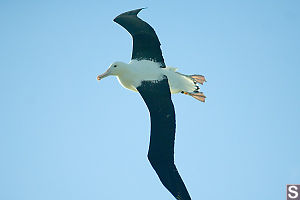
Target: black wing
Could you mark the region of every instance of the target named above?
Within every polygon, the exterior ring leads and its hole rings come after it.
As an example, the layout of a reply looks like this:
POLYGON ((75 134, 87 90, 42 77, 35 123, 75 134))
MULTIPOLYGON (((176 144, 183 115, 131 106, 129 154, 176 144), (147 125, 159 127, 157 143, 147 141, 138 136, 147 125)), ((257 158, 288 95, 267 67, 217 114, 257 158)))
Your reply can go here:
POLYGON ((143 8, 123 13, 116 17, 113 21, 119 24, 127 30, 131 35, 133 39, 132 59, 141 60, 146 59, 161 63, 161 67, 165 67, 164 59, 163 58, 159 40, 153 28, 149 24, 137 17, 137 15, 143 8))
POLYGON ((143 81, 141 85, 137 89, 141 95, 145 102, 149 110, 151 119, 151 131, 150 144, 148 154, 148 158, 152 166, 156 172, 160 179, 162 183, 172 194, 176 199, 185 200, 189 200, 191 199, 185 186, 183 181, 180 176, 174 163, 174 152, 175 130, 176 125, 175 122, 175 112, 171 97, 168 81, 166 77, 161 81, 143 81))

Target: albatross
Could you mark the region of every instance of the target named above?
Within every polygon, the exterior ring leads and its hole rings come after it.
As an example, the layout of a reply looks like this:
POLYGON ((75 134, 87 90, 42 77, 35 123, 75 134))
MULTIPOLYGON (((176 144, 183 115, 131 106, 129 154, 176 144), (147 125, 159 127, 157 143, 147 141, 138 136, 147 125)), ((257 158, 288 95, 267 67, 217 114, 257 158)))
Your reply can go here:
POLYGON ((115 62, 111 64, 106 72, 96 77, 98 81, 108 76, 116 76, 122 86, 130 90, 137 92, 141 95, 147 106, 150 114, 151 124, 150 143, 148 153, 148 160, 157 174, 161 182, 174 197, 179 200, 187 200, 191 199, 186 187, 174 163, 174 155, 175 127, 176 127, 174 106, 171 98, 171 94, 182 93, 193 97, 201 102, 205 102, 205 95, 200 90, 199 84, 206 82, 204 75, 187 75, 177 72, 176 68, 166 66, 163 58, 159 40, 153 28, 147 23, 139 18, 137 14, 144 8, 140 8, 123 13, 117 16, 113 21, 117 23, 127 30, 131 34, 133 41, 133 47, 131 60, 128 64, 123 62, 115 62))

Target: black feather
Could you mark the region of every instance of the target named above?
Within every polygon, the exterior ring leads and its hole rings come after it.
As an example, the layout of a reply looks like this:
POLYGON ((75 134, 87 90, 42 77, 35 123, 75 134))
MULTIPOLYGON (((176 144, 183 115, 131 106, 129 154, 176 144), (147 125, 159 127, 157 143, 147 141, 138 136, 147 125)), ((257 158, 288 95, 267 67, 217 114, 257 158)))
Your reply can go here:
POLYGON ((137 17, 137 15, 143 8, 123 13, 116 17, 113 21, 119 24, 127 30, 131 35, 133 39, 132 59, 139 60, 149 60, 160 63, 160 67, 165 67, 164 58, 163 58, 159 40, 153 28, 149 24, 137 17))
POLYGON ((174 163, 174 152, 175 130, 176 126, 175 119, 175 112, 173 104, 171 99, 171 95, 167 78, 165 77, 163 80, 154 82, 150 81, 143 81, 141 85, 137 89, 141 95, 145 102, 148 108, 150 113, 151 123, 151 132, 149 149, 148 154, 148 158, 152 166, 156 172, 160 179, 162 183, 172 194, 176 199, 181 200, 189 200, 191 199, 183 181, 180 176, 174 163))

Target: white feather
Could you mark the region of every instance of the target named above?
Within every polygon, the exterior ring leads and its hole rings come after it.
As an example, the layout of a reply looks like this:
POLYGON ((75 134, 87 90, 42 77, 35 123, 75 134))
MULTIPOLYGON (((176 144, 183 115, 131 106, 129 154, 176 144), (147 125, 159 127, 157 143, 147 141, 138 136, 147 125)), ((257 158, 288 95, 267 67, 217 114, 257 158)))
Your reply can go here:
POLYGON ((163 79, 164 75, 167 76, 169 82, 171 93, 178 93, 183 91, 188 92, 192 92, 196 89, 194 83, 191 78, 183 74, 176 72, 177 68, 169 67, 164 68, 160 68, 159 63, 147 60, 143 60, 139 61, 133 60, 128 64, 117 62, 118 65, 122 64, 122 71, 117 74, 118 79, 121 85, 126 88, 135 91, 137 91, 136 87, 140 86, 142 81, 158 81, 163 79))

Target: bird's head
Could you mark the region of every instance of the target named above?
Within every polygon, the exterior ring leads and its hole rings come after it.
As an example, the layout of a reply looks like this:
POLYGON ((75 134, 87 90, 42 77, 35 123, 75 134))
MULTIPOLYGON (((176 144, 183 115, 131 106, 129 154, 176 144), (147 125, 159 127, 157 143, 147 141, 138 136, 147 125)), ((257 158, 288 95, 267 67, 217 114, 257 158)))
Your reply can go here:
POLYGON ((115 75, 113 76, 118 76, 125 72, 126 70, 126 68, 127 64, 122 62, 116 62, 112 63, 106 72, 102 74, 97 76, 97 80, 100 80, 108 76, 115 75))

